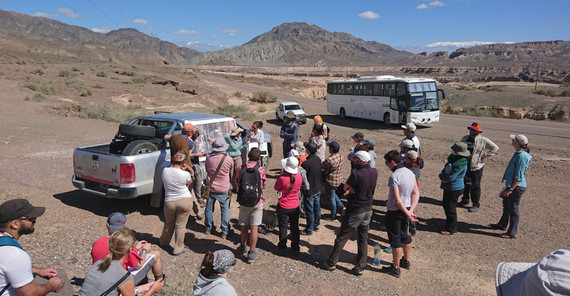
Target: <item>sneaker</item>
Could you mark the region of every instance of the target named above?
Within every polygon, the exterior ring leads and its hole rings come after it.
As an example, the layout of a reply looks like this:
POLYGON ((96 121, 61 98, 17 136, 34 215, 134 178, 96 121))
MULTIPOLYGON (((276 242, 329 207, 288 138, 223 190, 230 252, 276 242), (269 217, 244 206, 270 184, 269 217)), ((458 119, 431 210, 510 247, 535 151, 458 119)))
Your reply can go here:
POLYGON ((244 258, 247 258, 248 254, 248 247, 249 246, 240 244, 240 245, 237 250, 238 257, 239 256, 240 256, 244 258))
POLYGON ((255 261, 258 256, 258 253, 255 251, 249 251, 247 254, 247 263, 251 264, 252 263, 255 261))
POLYGON ((205 234, 210 235, 212 230, 211 228, 207 227, 205 231, 205 234))
POLYGON ((469 201, 467 200, 461 200, 458 204, 457 202, 457 207, 464 207, 469 204, 469 201))
POLYGON ((344 205, 340 211, 340 215, 341 217, 345 215, 346 209, 346 208, 344 205))
POLYGON ((309 231, 305 229, 305 230, 300 231, 300 234, 303 235, 311 235, 314 233, 311 231, 309 231))
POLYGON ((399 268, 397 269, 390 265, 389 267, 387 266, 382 267, 381 271, 388 274, 393 276, 397 278, 400 278, 401 273, 399 268))
POLYGON ((411 265, 410 261, 408 260, 403 259, 405 258, 401 258, 400 261, 400 267, 406 269, 410 269, 411 265))
POLYGON ((493 229, 499 230, 503 230, 503 231, 507 229, 507 228, 502 226, 497 223, 490 223, 489 226, 493 229))
POLYGON ((478 211, 478 207, 474 206, 470 208, 469 207, 468 212, 477 212, 478 211))
POLYGON ((329 270, 327 271, 332 272, 336 270, 336 265, 329 265, 328 261, 324 266, 326 270, 329 270))
POLYGON ((320 228, 321 227, 315 227, 314 230, 315 232, 319 232, 320 228))
POLYGON ((222 233, 221 238, 225 240, 226 238, 227 240, 227 235, 229 234, 225 233, 222 233))
POLYGON ((388 247, 384 249, 385 252, 391 254, 392 252, 392 247, 388 247))
POLYGON ((353 270, 354 274, 359 277, 363 275, 363 269, 359 267, 354 267, 353 270))
POLYGON ((184 246, 183 250, 180 252, 172 254, 175 256, 180 256, 182 254, 187 252, 188 250, 189 252, 189 248, 188 246, 184 246))

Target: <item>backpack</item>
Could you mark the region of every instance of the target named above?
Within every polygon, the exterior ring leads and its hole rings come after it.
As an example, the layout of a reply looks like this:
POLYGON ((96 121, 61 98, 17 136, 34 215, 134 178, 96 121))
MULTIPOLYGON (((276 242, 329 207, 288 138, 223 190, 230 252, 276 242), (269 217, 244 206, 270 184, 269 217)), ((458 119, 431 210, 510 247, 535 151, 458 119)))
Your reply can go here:
POLYGON ((327 131, 327 137, 323 140, 327 141, 328 141, 328 140, 330 137, 330 127, 329 129, 328 125, 326 125, 327 131))
POLYGON ((248 168, 247 164, 243 164, 241 168, 239 180, 239 184, 237 196, 237 200, 239 204, 244 206, 251 207, 256 206, 260 200, 262 191, 261 188, 261 176, 258 170, 260 165, 256 164, 254 168, 248 168))

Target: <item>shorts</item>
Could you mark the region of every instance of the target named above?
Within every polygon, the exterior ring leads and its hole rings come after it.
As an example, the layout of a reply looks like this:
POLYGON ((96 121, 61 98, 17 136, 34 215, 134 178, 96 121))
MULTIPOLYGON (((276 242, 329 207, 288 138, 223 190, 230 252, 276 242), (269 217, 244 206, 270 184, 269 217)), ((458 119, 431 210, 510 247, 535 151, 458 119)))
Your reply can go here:
POLYGON ((395 211, 387 211, 385 218, 385 222, 388 235, 389 243, 392 248, 398 248, 402 247, 402 244, 409 244, 412 242, 412 238, 408 234, 408 221, 404 213, 400 209, 395 211))
POLYGON ((262 224, 263 212, 263 202, 258 205, 253 207, 249 207, 241 205, 239 207, 239 226, 258 226, 262 224))

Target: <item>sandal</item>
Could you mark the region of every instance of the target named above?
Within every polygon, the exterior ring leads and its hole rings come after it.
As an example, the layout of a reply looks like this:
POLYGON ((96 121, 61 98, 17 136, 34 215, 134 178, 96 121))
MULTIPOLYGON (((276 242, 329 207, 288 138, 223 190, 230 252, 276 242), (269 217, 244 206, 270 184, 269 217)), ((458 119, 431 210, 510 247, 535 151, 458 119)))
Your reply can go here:
POLYGON ((503 234, 502 233, 500 237, 503 238, 516 239, 517 237, 517 235, 510 235, 506 233, 503 234))
POLYGON ((490 223, 489 226, 493 229, 500 230, 504 230, 502 231, 506 230, 506 227, 503 227, 501 226, 497 223, 490 223))

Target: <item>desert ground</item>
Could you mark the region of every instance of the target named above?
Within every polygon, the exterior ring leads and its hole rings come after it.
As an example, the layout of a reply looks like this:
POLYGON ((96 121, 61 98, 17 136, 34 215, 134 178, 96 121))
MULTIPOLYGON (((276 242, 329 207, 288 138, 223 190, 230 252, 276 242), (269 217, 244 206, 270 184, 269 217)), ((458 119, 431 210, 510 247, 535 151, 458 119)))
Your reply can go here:
MULTIPOLYGON (((83 278, 91 263, 89 252, 93 241, 106 234, 106 216, 113 211, 126 212, 129 226, 135 230, 138 238, 157 244, 163 225, 161 210, 148 207, 148 197, 131 200, 111 200, 78 191, 71 184, 73 148, 110 141, 117 129, 119 123, 79 117, 80 111, 91 103, 106 104, 113 110, 133 115, 161 109, 184 112, 209 112, 213 105, 228 103, 247 105, 265 122, 264 129, 271 134, 274 142, 274 152, 268 173, 268 186, 264 192, 266 217, 270 217, 276 203, 276 193, 272 188, 280 169, 281 141, 278 135, 280 123, 275 120, 273 110, 276 103, 262 105, 249 103, 246 98, 233 95, 238 91, 245 96, 257 91, 271 90, 280 101, 295 100, 302 104, 309 115, 321 114, 331 129, 331 139, 339 141, 343 154, 353 145, 349 137, 358 131, 375 140, 379 175, 375 197, 373 218, 369 235, 369 263, 362 277, 356 277, 351 272, 356 255, 356 233, 344 248, 337 272, 322 270, 322 263, 330 254, 339 222, 323 221, 320 232, 301 238, 301 257, 295 258, 277 256, 277 234, 260 235, 258 246, 261 256, 251 265, 240 260, 228 278, 239 295, 344 295, 349 293, 359 295, 495 295, 494 272, 498 263, 504 261, 536 262, 552 250, 570 247, 569 223, 566 209, 570 203, 567 180, 570 175, 570 158, 567 153, 570 136, 568 123, 449 115, 443 115, 439 123, 418 128, 425 165, 421 173, 418 235, 414 236, 410 270, 402 270, 402 277, 398 279, 382 273, 371 262, 375 242, 387 247, 384 219, 389 171, 382 162, 383 154, 396 147, 403 137, 401 129, 372 121, 352 119, 342 120, 326 111, 326 102, 305 94, 317 83, 305 78, 280 80, 249 76, 238 79, 177 69, 160 70, 156 67, 129 66, 132 72, 148 74, 162 81, 170 80, 181 82, 179 88, 195 90, 196 95, 178 91, 171 85, 120 83, 132 78, 119 73, 129 70, 128 66, 109 63, 98 64, 55 62, 32 63, 36 58, 12 58, 13 63, 3 56, 0 79, 0 136, 3 140, 0 144, 0 199, 27 198, 35 205, 47 207, 46 214, 39 219, 34 234, 23 237, 20 242, 30 254, 35 266, 64 268, 76 283, 83 278), (445 218, 441 204, 442 194, 437 176, 449 152, 448 147, 468 132, 466 127, 474 121, 481 123, 485 134, 501 148, 485 166, 482 187, 481 209, 476 213, 468 213, 466 208, 458 209, 459 232, 451 236, 442 236, 437 232, 443 227, 445 218), (500 219, 501 201, 496 195, 502 187, 501 177, 513 152, 509 137, 512 132, 528 135, 533 159, 527 175, 528 190, 523 197, 518 240, 500 239, 499 233, 487 225, 500 219), (66 69, 77 75, 93 93, 82 97, 81 91, 66 84, 68 77, 58 76, 66 69), (58 91, 33 100, 35 92, 25 85, 30 82, 46 86, 51 82, 58 91), (92 88, 97 83, 103 88, 92 88)), ((239 230, 236 226, 238 209, 235 196, 231 208, 231 221, 236 234, 223 241, 217 234, 205 235, 203 221, 189 222, 185 241, 191 251, 178 258, 155 246, 163 255, 168 286, 162 290, 164 295, 190 295, 204 252, 223 248, 236 250, 239 230)), ((310 124, 301 125, 300 140, 307 140, 310 130, 310 124)), ((382 265, 391 264, 391 254, 382 253, 382 265)), ((215 208, 215 224, 219 225, 219 208, 215 208)), ((349 176, 349 165, 345 162, 344 177, 349 176)), ((473 97, 488 98, 483 90, 473 97)), ((237 119, 247 125, 254 120, 237 119)), ((323 217, 330 213, 324 207, 323 217)))

